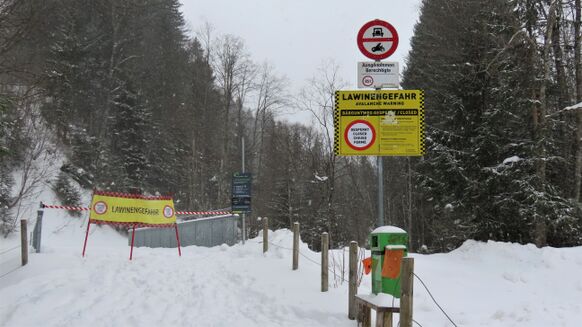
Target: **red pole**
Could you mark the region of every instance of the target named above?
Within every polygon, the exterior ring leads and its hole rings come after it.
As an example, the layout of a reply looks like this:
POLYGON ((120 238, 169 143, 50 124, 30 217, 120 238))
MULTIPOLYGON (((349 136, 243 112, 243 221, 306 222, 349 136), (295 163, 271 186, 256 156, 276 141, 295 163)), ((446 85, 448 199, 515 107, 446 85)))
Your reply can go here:
POLYGON ((180 241, 179 238, 179 234, 177 226, 177 224, 175 224, 175 228, 176 234, 177 244, 178 248, 179 256, 181 256, 180 241))
POLYGON ((132 237, 130 253, 130 257, 129 260, 132 260, 132 256, 134 244, 135 230, 135 222, 133 225, 132 237))
POLYGON ((86 232, 86 236, 84 241, 84 245, 82 255, 84 258, 85 254, 85 253, 87 242, 89 232, 89 228, 91 223, 91 220, 89 219, 86 232))

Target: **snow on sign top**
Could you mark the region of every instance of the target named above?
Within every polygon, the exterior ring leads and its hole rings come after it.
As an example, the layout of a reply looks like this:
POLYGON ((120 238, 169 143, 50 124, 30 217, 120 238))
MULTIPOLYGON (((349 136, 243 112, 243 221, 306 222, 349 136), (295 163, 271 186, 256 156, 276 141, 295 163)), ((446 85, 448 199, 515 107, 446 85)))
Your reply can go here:
POLYGON ((398 227, 394 226, 381 226, 372 231, 372 234, 385 233, 393 233, 391 234, 398 233, 405 233, 407 232, 398 227))
POLYGON ((365 23, 359 31, 357 38, 357 43, 360 50, 366 57, 375 60, 380 60, 385 59, 394 53, 398 45, 399 38, 396 29, 388 22, 376 19, 376 20, 365 23))

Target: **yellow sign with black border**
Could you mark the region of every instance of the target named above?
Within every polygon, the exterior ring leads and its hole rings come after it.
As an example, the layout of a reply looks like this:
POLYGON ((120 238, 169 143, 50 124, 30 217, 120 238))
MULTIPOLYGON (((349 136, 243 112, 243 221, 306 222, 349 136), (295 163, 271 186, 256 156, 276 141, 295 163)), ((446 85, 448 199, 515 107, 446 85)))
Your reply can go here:
POLYGON ((151 197, 118 193, 100 192, 96 191, 93 195, 91 205, 90 220, 95 221, 101 221, 109 223, 138 223, 150 225, 157 225, 172 224, 176 222, 176 218, 173 200, 171 197, 151 197))
POLYGON ((424 91, 418 90, 359 90, 357 91, 336 91, 335 98, 334 125, 335 130, 334 141, 334 151, 336 155, 349 156, 365 155, 378 156, 420 156, 425 155, 424 91))

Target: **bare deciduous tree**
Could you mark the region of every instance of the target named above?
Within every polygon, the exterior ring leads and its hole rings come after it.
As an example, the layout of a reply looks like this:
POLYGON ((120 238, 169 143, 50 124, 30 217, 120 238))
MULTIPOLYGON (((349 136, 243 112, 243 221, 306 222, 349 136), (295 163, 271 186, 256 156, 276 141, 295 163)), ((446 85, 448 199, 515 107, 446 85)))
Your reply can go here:
POLYGON ((239 94, 246 94, 248 86, 251 68, 250 56, 246 50, 242 39, 232 35, 223 35, 215 41, 216 46, 212 54, 212 64, 216 77, 217 84, 222 92, 224 103, 224 107, 222 115, 222 147, 221 162, 219 170, 219 195, 224 201, 228 200, 227 192, 229 180, 227 175, 230 170, 234 168, 229 166, 229 162, 231 154, 230 150, 233 145, 231 141, 232 130, 231 121, 232 120, 231 113, 237 90, 239 90, 239 94))
POLYGON ((339 74, 339 67, 332 59, 322 63, 317 72, 316 77, 312 78, 307 86, 301 90, 299 98, 296 102, 299 110, 307 111, 311 113, 313 118, 323 135, 324 143, 324 163, 323 172, 316 172, 320 174, 325 174, 325 189, 322 195, 325 199, 327 205, 326 216, 329 231, 333 233, 332 225, 335 226, 335 209, 333 204, 337 169, 336 165, 337 159, 334 150, 334 108, 335 92, 346 86, 346 82, 342 80, 339 74))

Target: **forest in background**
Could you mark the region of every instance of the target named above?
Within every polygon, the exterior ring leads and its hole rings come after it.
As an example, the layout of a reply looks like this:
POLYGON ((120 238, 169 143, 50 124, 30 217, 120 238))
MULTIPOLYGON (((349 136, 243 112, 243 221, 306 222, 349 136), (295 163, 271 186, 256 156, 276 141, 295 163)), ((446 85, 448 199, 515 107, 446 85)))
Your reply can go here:
MULTIPOLYGON (((272 228, 286 228, 299 220, 303 240, 317 250, 321 232, 330 232, 332 247, 344 246, 352 239, 364 243, 377 218, 377 178, 374 158, 334 156, 333 149, 333 92, 346 86, 333 62, 323 63, 317 77, 307 82, 298 95, 286 94, 286 80, 268 63, 255 63, 242 39, 234 35, 219 35, 211 24, 200 22, 198 30, 187 32, 178 0, 0 0, 0 231, 4 236, 16 229, 19 201, 32 194, 34 187, 47 180, 34 162, 55 160, 53 144, 67 155, 59 176, 49 182, 67 205, 81 205, 73 180, 84 188, 173 195, 177 210, 204 210, 229 208, 231 175, 241 169, 241 138, 245 139, 245 167, 253 176, 253 213, 248 217, 251 236, 259 230, 259 217, 268 217, 272 228), (280 121, 279 113, 305 109, 313 114, 315 124, 307 126, 280 121), (13 180, 17 170, 22 180, 13 180)), ((403 88, 425 90, 428 152, 423 158, 384 158, 385 222, 408 230, 413 251, 450 251, 468 238, 561 246, 582 245, 581 171, 582 163, 582 110, 569 107, 582 101, 582 71, 580 55, 580 0, 558 1, 534 0, 424 0, 403 79, 403 88)))

